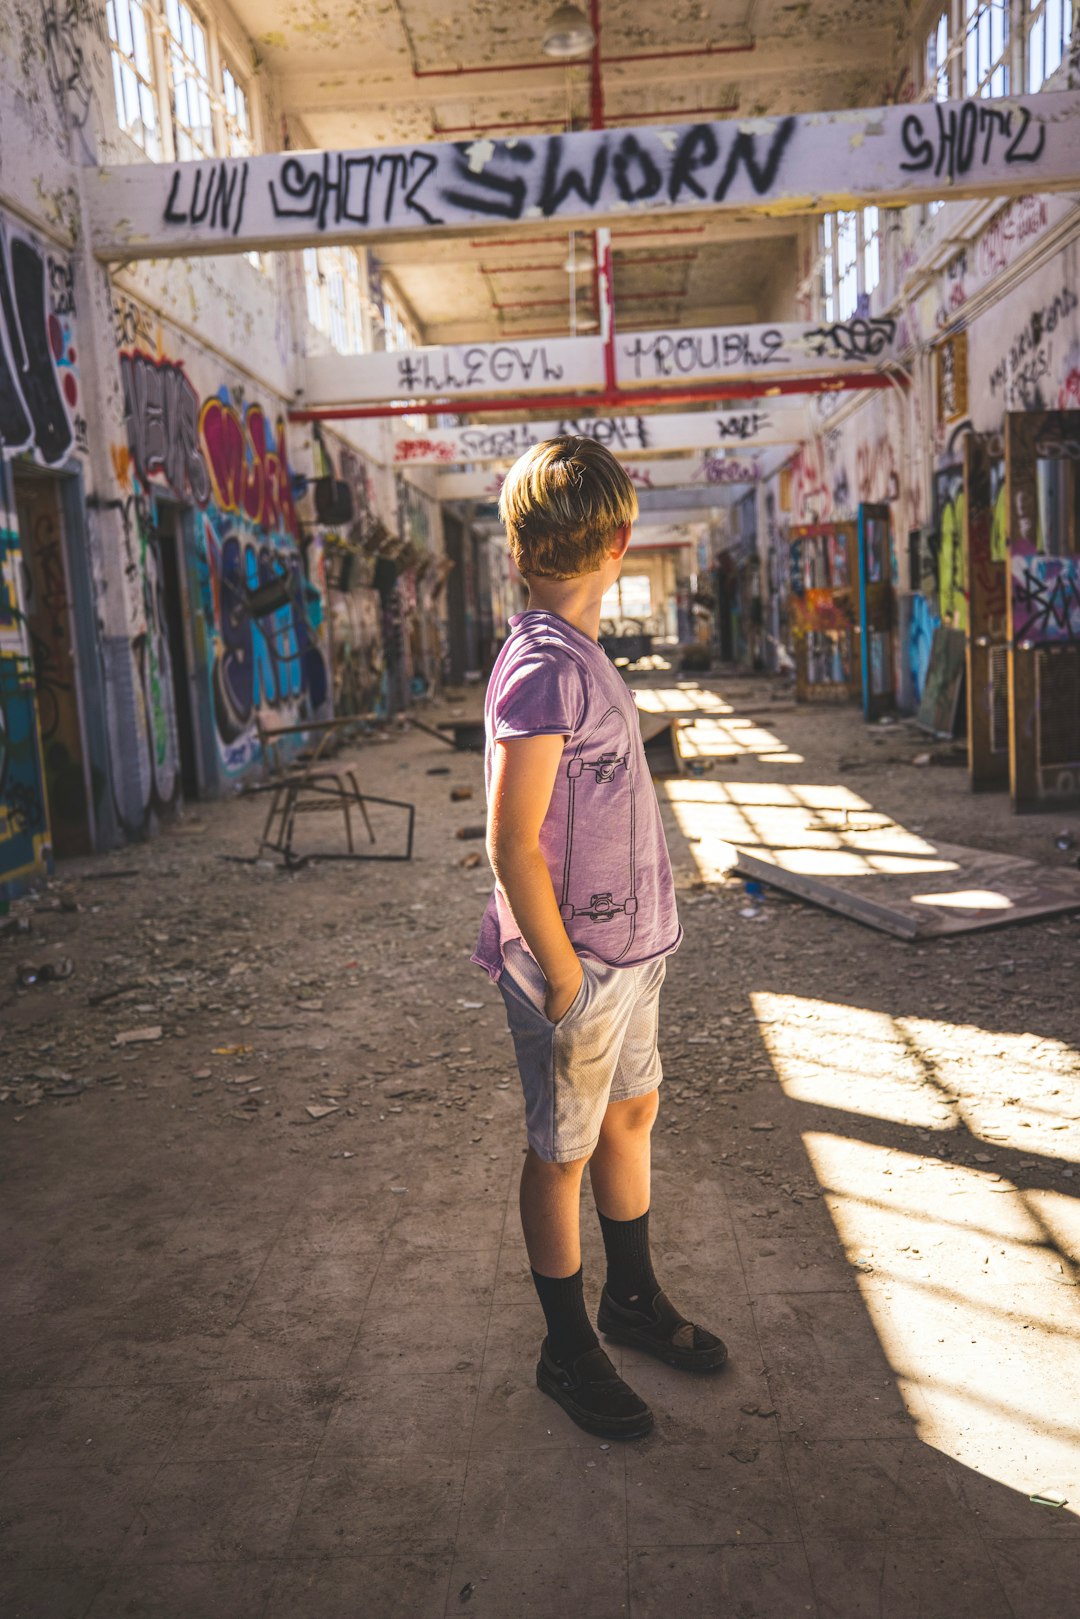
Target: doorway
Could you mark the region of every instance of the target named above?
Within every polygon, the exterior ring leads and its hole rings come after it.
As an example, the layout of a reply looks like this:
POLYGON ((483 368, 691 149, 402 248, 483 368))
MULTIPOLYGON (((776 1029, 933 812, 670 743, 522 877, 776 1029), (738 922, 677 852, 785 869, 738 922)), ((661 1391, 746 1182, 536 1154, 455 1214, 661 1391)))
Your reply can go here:
POLYGON ((188 630, 190 619, 182 560, 183 552, 182 511, 174 505, 158 500, 156 521, 149 540, 156 566, 147 570, 147 611, 163 641, 170 663, 182 794, 185 801, 192 802, 199 797, 200 775, 188 630))
POLYGON ((13 482, 22 557, 22 590, 45 779, 52 844, 55 855, 62 858, 91 853, 93 846, 90 786, 78 676, 78 656, 59 479, 32 473, 16 473, 13 482))

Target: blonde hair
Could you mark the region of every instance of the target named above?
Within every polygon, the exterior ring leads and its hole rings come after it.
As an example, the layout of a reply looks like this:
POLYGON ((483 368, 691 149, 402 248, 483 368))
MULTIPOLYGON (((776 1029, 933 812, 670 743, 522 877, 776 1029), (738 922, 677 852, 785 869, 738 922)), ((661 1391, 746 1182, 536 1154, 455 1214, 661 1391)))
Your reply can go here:
POLYGON ((522 574, 564 580, 599 570, 614 532, 636 520, 639 508, 636 491, 626 471, 608 450, 589 437, 567 436, 547 440, 530 448, 516 462, 504 480, 498 510, 505 527, 513 561, 522 574))

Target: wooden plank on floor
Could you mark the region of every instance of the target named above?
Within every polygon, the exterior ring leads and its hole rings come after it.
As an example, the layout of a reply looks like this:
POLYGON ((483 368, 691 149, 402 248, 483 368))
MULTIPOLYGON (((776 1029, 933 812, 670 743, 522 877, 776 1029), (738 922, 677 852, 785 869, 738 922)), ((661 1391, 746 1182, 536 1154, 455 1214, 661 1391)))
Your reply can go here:
MULTIPOLYGON (((913 940, 980 931, 1080 911, 1080 874, 1046 867, 1022 858, 938 842, 932 847, 939 862, 947 862, 951 869, 880 872, 871 869, 864 874, 824 877, 800 869, 802 851, 793 848, 768 851, 738 848, 738 872, 901 939, 913 940)), ((807 852, 820 864, 818 851, 807 852)))

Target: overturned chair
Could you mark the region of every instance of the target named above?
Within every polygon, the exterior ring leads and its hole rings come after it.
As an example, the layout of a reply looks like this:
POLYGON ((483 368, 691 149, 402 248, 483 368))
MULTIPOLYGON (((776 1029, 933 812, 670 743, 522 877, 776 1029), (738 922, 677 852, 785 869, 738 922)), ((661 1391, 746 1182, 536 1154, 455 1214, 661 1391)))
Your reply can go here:
POLYGON ((412 856, 415 816, 415 804, 362 792, 354 765, 333 765, 326 756, 329 746, 357 728, 357 718, 346 716, 339 719, 271 726, 257 720, 257 733, 270 778, 262 789, 270 794, 270 802, 259 845, 260 856, 266 849, 281 855, 285 866, 299 866, 309 860, 408 861, 412 856), (367 807, 374 804, 406 811, 405 850, 399 854, 356 849, 353 832, 353 815, 356 811, 363 823, 370 846, 376 843, 376 834, 367 807), (298 856, 293 845, 298 817, 326 813, 342 815, 348 852, 318 852, 298 856), (286 737, 320 733, 315 749, 304 758, 285 758, 282 744, 286 737))

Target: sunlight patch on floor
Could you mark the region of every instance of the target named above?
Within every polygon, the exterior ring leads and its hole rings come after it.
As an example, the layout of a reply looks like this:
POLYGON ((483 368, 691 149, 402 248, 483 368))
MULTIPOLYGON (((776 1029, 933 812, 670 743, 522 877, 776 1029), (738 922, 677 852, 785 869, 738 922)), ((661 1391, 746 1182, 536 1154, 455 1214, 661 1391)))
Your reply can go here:
POLYGON ((921 1438, 969 1467, 1025 1495, 1049 1486, 1065 1491, 1068 1512, 1080 1515, 1080 1303, 1075 1264, 1080 1255, 1080 1207, 1064 1173, 1080 1162, 1080 1056, 1068 1046, 1030 1033, 1005 1033, 932 1019, 904 1017, 820 1000, 761 992, 751 998, 762 1036, 786 1097, 802 1105, 802 1139, 870 1316, 921 1438), (1021 1166, 1044 1184, 1024 1191, 1008 1177, 1021 1166))
POLYGON ((957 870, 956 863, 937 856, 934 844, 880 815, 860 796, 841 786, 702 780, 694 778, 665 780, 662 788, 703 879, 716 879, 736 864, 735 847, 767 851, 783 868, 823 877, 886 872, 919 873, 957 870))

